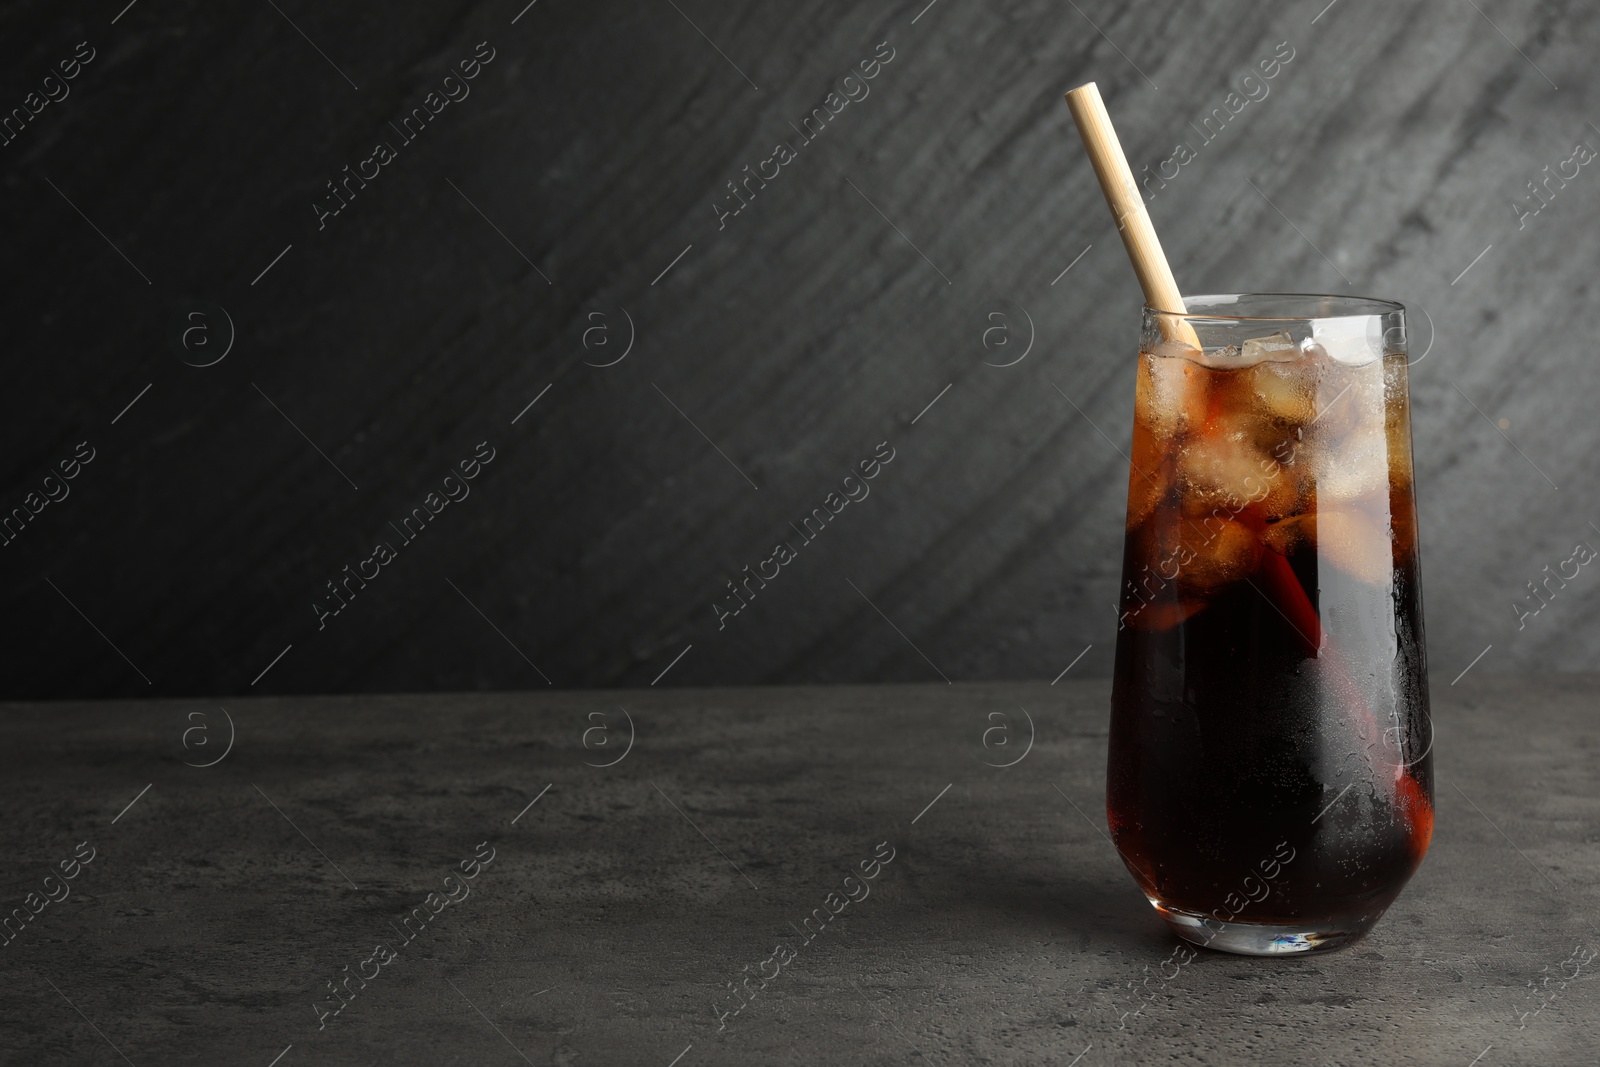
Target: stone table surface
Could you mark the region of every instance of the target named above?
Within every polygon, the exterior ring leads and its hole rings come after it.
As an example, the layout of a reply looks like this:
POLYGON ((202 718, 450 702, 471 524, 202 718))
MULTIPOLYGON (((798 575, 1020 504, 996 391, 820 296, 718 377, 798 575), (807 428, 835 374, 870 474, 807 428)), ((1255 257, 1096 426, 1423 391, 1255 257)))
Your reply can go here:
POLYGON ((1595 676, 1468 677, 1453 687, 1435 678, 1437 828, 1425 865, 1371 936, 1342 952, 1272 961, 1202 952, 1187 966, 1162 965, 1177 943, 1136 889, 1103 832, 1108 682, 939 686, 262 698, 241 701, 7 705, 0 716, 4 910, 23 909, 0 956, 0 1063, 36 1065, 510 1064, 997 1063, 1594 1064, 1600 1045, 1600 996, 1591 980, 1600 859, 1600 773, 1595 764, 1595 676), (808 944, 794 929, 864 860, 893 851, 863 899, 852 901, 808 944), (748 976, 757 994, 736 1014, 730 987, 748 976), (1130 986, 1154 975, 1140 1015, 1130 986), (769 960, 780 941, 794 953, 781 970, 769 960))

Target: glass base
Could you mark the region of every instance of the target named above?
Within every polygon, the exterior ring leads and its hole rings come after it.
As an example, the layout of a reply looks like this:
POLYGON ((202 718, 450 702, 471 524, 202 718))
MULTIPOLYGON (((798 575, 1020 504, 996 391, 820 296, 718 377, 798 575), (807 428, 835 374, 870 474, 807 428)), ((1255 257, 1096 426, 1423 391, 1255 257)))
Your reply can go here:
POLYGON ((1359 920, 1309 924, 1303 923, 1275 924, 1222 921, 1214 918, 1178 911, 1152 901, 1167 923, 1178 936, 1191 943, 1215 950, 1254 956, 1276 956, 1335 950, 1355 942, 1376 923, 1379 915, 1363 915, 1359 920))

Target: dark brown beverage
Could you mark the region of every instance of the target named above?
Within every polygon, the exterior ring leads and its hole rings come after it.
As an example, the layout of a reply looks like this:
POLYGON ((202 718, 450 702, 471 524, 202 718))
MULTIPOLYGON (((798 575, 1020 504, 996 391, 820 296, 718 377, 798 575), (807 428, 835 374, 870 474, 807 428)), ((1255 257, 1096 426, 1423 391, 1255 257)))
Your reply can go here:
POLYGON ((1146 895, 1183 937, 1237 952, 1276 953, 1335 947, 1370 929, 1419 865, 1432 832, 1431 726, 1428 712, 1404 353, 1383 350, 1349 331, 1248 326, 1267 336, 1204 352, 1148 334, 1140 359, 1110 741, 1108 812, 1115 844, 1146 895))

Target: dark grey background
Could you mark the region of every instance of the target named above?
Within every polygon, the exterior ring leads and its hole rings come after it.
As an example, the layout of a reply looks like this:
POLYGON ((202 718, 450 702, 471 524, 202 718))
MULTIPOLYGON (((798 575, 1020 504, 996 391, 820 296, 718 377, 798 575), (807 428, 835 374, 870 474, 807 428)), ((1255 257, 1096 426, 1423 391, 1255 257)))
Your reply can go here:
POLYGON ((1090 644, 1075 672, 1106 673, 1112 649, 1139 296, 1060 96, 1077 82, 1098 79, 1136 170, 1160 161, 1282 41, 1296 56, 1150 205, 1181 283, 1189 292, 1290 289, 1387 295, 1411 308, 1416 443, 1432 665, 1448 679, 1492 644, 1475 671, 1592 666, 1597 580, 1586 571, 1520 632, 1512 603, 1581 539, 1596 543, 1593 300, 1600 179, 1589 166, 1520 230, 1512 198, 1582 141, 1600 147, 1592 69, 1600 12, 1582 3, 1077 3, 1008 2, 720 4, 699 0, 328 5, 110 3, 13 5, 0 19, 0 110, 15 107, 84 39, 98 56, 0 155, 4 175, 6 379, 0 510, 8 512, 84 439, 97 457, 0 555, 8 636, 0 696, 26 697, 640 685, 686 684, 1053 678, 1090 644), (711 604, 882 440, 897 458, 751 607, 719 633, 711 604), (311 602, 483 440, 498 458, 344 611, 319 631, 311 602), (312 206, 342 166, 356 162, 483 40, 497 58, 321 233, 312 206), (719 231, 713 204, 881 41, 895 58, 748 208, 719 231), (237 333, 227 358, 202 370, 172 338, 174 320, 203 305, 214 345, 237 333))

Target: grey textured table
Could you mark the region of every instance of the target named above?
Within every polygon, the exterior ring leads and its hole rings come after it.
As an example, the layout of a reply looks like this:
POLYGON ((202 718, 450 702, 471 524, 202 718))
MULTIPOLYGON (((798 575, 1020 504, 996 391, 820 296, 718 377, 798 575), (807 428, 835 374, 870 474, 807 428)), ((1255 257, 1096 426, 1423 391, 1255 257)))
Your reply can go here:
POLYGON ((40 907, 0 953, 5 1019, 0 1054, 6 1064, 398 1064, 1023 1063, 1594 1064, 1600 1041, 1593 954, 1600 789, 1592 730, 1595 677, 1467 678, 1453 688, 1436 679, 1438 814, 1432 850, 1420 872, 1371 937, 1346 951, 1286 961, 1201 954, 1186 966, 1164 965, 1176 943, 1141 897, 1102 832, 1107 683, 267 699, 230 702, 7 706, 0 717, 5 909, 40 907), (809 944, 795 930, 813 910, 842 906, 846 873, 892 847, 893 855, 809 944), (720 1023, 714 1013, 739 1006, 728 985, 749 977, 757 995, 720 1023), (1141 1015, 1129 986, 1151 976, 1141 1015), (64 861, 75 878, 44 882, 64 861))

